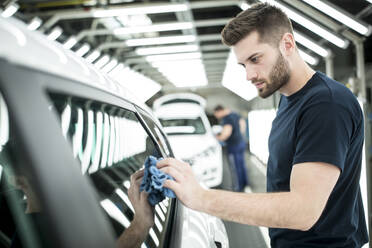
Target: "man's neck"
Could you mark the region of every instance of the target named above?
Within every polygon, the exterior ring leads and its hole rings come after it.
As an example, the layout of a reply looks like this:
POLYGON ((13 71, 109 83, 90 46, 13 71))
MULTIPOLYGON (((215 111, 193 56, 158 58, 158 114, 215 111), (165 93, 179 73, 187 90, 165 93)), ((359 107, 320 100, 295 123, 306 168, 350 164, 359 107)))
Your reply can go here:
POLYGON ((286 96, 289 96, 295 93, 301 89, 302 89, 315 73, 315 71, 311 68, 303 61, 299 61, 299 65, 292 69, 290 77, 290 79, 286 85, 280 89, 280 93, 286 96))

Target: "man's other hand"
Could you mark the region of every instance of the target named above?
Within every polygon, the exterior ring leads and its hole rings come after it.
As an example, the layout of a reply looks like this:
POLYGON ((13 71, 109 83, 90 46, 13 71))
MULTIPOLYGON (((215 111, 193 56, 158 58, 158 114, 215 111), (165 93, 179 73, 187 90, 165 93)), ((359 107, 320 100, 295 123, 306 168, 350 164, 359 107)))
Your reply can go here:
POLYGON ((140 170, 136 172, 131 176, 131 182, 130 187, 128 191, 128 196, 133 206, 135 212, 134 219, 131 225, 135 225, 141 228, 146 229, 150 229, 154 224, 154 210, 150 205, 148 201, 148 193, 144 192, 140 192, 140 185, 142 181, 144 174, 144 170, 140 170))

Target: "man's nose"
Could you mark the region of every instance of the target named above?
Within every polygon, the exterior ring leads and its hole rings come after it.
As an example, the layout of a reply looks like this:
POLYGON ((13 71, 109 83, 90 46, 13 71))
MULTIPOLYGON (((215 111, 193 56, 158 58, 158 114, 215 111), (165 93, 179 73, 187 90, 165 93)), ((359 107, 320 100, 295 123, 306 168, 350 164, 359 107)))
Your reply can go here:
POLYGON ((251 81, 257 79, 257 74, 255 70, 254 70, 250 67, 246 67, 246 77, 247 81, 251 81))

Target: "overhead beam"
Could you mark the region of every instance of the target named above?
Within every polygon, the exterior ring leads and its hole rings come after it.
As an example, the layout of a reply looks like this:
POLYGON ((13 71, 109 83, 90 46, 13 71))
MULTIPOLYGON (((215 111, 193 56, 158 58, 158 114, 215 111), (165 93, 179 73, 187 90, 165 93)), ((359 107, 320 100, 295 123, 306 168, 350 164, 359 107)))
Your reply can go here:
MULTIPOLYGON (((42 12, 32 13, 32 16, 37 16, 41 17, 52 16, 43 26, 42 29, 44 30, 48 29, 61 20, 71 19, 94 18, 98 18, 102 17, 96 14, 105 12, 108 13, 113 13, 104 17, 114 16, 118 16, 123 15, 123 11, 129 12, 134 9, 138 8, 151 7, 156 7, 163 6, 166 4, 152 3, 147 3, 145 4, 139 4, 116 6, 109 6, 98 8, 92 8, 88 10, 84 9, 72 10, 66 10, 48 11, 42 12)), ((214 1, 209 1, 191 2, 187 5, 189 9, 193 9, 208 8, 216 7, 231 6, 239 4, 239 0, 216 0, 214 1)), ((180 3, 168 3, 167 6, 178 5, 180 3)))

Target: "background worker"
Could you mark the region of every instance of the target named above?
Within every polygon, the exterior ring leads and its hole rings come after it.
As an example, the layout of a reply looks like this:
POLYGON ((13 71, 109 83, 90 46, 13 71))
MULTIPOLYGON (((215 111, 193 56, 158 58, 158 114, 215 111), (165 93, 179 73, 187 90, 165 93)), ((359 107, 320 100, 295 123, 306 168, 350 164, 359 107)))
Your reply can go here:
POLYGON ((269 139, 269 157, 267 165, 267 193, 240 193, 202 188, 197 181, 189 164, 170 158, 160 161, 157 165, 162 171, 171 175, 176 181, 166 180, 164 186, 173 190, 183 204, 195 210, 200 211, 228 220, 246 224, 270 227, 269 231, 272 248, 311 247, 361 247, 368 242, 368 237, 359 183, 361 170, 364 133, 363 114, 356 98, 348 88, 323 74, 315 71, 306 64, 299 54, 294 38, 291 22, 282 10, 266 3, 253 5, 228 23, 222 32, 223 42, 231 46, 239 64, 245 68, 247 80, 256 86, 260 97, 265 98, 277 91, 281 93, 279 107, 273 123, 269 139))
POLYGON ((235 190, 240 192, 244 191, 245 186, 249 185, 248 183, 247 172, 244 154, 246 147, 246 142, 241 131, 245 131, 245 123, 241 116, 227 108, 225 108, 221 105, 217 105, 214 110, 214 115, 217 119, 221 121, 222 129, 221 133, 216 136, 217 139, 226 143, 227 153, 228 151, 229 160, 233 162, 234 166, 233 170, 235 173, 237 182, 237 187, 235 190))

